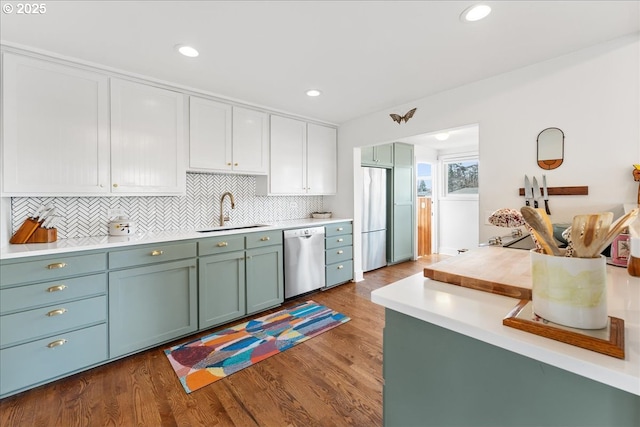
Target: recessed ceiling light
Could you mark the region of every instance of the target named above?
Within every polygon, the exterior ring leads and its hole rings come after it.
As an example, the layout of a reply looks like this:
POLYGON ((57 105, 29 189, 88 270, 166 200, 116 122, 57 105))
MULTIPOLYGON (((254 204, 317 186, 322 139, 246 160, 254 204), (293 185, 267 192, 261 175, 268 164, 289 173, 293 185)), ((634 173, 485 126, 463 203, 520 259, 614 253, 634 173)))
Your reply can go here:
POLYGON ((176 50, 177 48, 178 52, 185 56, 190 57, 196 57, 200 54, 199 53, 196 49, 190 46, 184 45, 176 45, 176 50))
POLYGON ((491 7, 487 5, 481 4, 478 4, 470 6, 461 13, 460 18, 463 22, 474 22, 482 19, 489 15, 491 11, 491 7))
POLYGON ((307 91, 306 94, 311 97, 316 97, 320 95, 321 93, 322 92, 316 89, 311 89, 307 91))
POLYGON ((444 141, 448 139, 450 135, 449 134, 448 132, 443 132, 445 133, 439 133, 435 135, 435 138, 440 141, 444 141))

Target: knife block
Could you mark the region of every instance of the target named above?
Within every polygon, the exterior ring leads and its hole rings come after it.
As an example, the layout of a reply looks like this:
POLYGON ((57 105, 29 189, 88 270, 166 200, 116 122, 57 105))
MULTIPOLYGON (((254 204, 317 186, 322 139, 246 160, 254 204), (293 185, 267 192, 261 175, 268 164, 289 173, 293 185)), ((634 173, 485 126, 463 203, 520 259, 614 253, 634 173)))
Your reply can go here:
POLYGON ((57 228, 46 228, 38 227, 25 243, 46 243, 55 242, 57 239, 57 228))
POLYGON ((10 244, 39 243, 47 243, 57 241, 57 229, 53 228, 41 228, 39 222, 31 218, 27 218, 10 239, 10 244))

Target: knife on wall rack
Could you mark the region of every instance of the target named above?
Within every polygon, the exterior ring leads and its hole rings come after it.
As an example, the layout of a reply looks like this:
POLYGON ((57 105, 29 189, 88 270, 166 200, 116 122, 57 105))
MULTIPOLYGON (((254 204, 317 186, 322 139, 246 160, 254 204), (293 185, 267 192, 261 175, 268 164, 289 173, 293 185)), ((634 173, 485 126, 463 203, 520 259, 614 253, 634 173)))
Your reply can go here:
POLYGON ((537 181, 537 179, 534 175, 532 184, 533 186, 533 190, 534 208, 538 208, 539 207, 538 200, 542 198, 542 196, 539 185, 537 181))
POLYGON ((545 207, 545 212, 546 210, 547 215, 551 215, 551 213, 549 209, 549 203, 548 205, 549 195, 546 180, 546 175, 542 175, 543 184, 543 188, 542 188, 545 207))
POLYGON ((532 188, 529 179, 527 175, 525 175, 524 180, 524 190, 525 202, 526 206, 530 206, 530 201, 533 197, 532 188))

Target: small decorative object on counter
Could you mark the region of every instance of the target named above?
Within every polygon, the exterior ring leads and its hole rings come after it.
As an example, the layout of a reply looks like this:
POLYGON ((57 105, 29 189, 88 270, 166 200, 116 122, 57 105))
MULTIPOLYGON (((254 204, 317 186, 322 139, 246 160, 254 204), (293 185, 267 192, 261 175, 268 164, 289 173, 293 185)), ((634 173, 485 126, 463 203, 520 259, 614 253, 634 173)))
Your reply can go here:
POLYGON ((313 212, 312 214, 312 218, 317 219, 326 219, 331 218, 332 214, 332 212, 313 212))
POLYGON ((135 222, 131 220, 124 216, 118 216, 118 217, 109 222, 109 235, 114 236, 125 236, 133 234, 136 232, 135 222))
POLYGON ((630 276, 640 277, 640 220, 636 219, 629 227, 630 239, 630 251, 627 266, 627 270, 630 276))
POLYGON ((618 266, 626 267, 629 259, 630 253, 630 236, 627 229, 625 231, 617 236, 613 241, 611 245, 611 264, 618 266))
MULTIPOLYGON (((524 226, 525 222, 523 216, 518 210, 509 208, 503 208, 497 210, 491 214, 488 220, 490 224, 500 227, 512 228, 511 235, 513 237, 517 237, 522 235, 522 230, 518 227, 524 226)), ((494 237, 488 240, 490 245, 502 245, 502 241, 501 237, 494 237)))

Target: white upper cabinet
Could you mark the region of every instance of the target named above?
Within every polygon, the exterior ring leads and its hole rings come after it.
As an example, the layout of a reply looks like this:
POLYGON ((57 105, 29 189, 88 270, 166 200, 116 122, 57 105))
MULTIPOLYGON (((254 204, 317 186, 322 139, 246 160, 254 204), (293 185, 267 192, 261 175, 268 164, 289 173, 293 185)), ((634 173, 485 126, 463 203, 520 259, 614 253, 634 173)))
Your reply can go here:
POLYGON ((314 194, 335 194, 337 190, 337 133, 336 129, 309 123, 307 126, 307 182, 308 192, 314 194))
POLYGON ((111 192, 122 194, 184 194, 186 190, 186 172, 184 160, 183 94, 155 87, 113 78, 111 82, 111 192))
POLYGON ((85 194, 108 194, 109 190, 108 89, 108 80, 105 76, 78 68, 22 56, 3 53, 3 144, 2 151, 3 175, 2 190, 5 195, 45 195, 53 193, 62 195, 85 194))
POLYGON ((237 172, 263 174, 268 173, 269 145, 269 118, 268 114, 263 112, 235 106, 233 108, 233 170, 237 172))
POLYGON ((190 138, 189 149, 189 170, 232 171, 232 109, 231 105, 191 96, 190 100, 189 115, 190 138))
POLYGON ((268 167, 268 115, 262 112, 230 105, 197 97, 190 97, 190 134, 189 169, 199 171, 224 172, 234 172, 256 174, 266 174, 268 167))
POLYGON ((336 133, 335 129, 317 125, 294 119, 271 115, 270 170, 268 177, 259 177, 256 190, 258 194, 287 195, 315 195, 336 194, 336 133))

